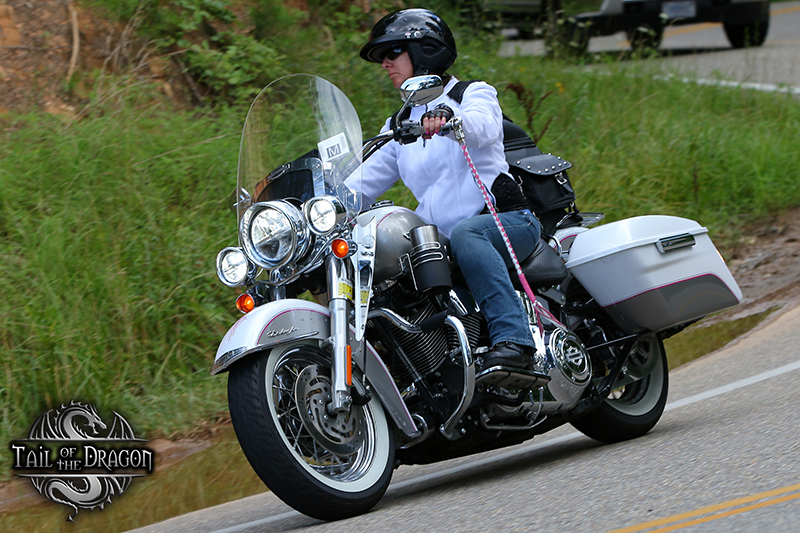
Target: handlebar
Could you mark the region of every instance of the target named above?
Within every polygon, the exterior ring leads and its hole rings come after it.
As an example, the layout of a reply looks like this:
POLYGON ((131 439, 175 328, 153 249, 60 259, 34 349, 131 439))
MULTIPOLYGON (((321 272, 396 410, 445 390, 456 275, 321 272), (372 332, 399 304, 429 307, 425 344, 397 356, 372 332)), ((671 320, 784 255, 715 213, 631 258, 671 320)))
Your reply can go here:
MULTIPOLYGON (((401 123, 400 127, 394 130, 388 130, 366 141, 362 149, 362 161, 365 161, 385 144, 393 140, 397 141, 401 144, 406 144, 414 142, 425 133, 422 125, 418 122, 407 120, 401 123)), ((441 131, 437 134, 443 136, 456 132, 456 138, 460 143, 459 131, 462 121, 460 117, 455 117, 441 126, 441 131)))
MULTIPOLYGON (((414 142, 420 137, 424 135, 425 131, 421 123, 407 120, 402 122, 399 128, 394 130, 393 139, 403 144, 414 142)), ((443 124, 440 130, 437 134, 441 136, 447 135, 456 130, 461 125, 461 121, 460 117, 455 117, 443 124)))

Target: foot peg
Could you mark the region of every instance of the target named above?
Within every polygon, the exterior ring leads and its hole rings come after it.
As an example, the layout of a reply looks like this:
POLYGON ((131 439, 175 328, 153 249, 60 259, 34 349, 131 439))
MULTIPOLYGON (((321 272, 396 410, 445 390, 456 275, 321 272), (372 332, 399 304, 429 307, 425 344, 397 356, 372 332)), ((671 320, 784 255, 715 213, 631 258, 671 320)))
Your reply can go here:
POLYGON ((476 385, 484 385, 501 388, 510 389, 520 389, 537 388, 545 385, 552 379, 548 375, 519 368, 500 366, 493 366, 482 371, 476 375, 476 385))

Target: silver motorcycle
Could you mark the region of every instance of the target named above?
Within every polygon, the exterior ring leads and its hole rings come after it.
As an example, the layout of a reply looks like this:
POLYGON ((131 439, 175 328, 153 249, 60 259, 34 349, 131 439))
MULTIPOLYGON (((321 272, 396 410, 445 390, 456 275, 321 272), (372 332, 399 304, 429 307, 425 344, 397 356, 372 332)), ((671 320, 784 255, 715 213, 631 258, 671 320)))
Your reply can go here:
MULTIPOLYGON (((413 142, 423 133, 420 124, 408 121, 363 143, 355 107, 335 85, 316 76, 292 75, 268 85, 253 102, 244 125, 239 157, 238 182, 232 203, 237 215, 238 246, 225 248, 217 255, 217 276, 228 286, 246 288, 235 303, 244 314, 222 338, 211 373, 228 373, 229 408, 236 435, 251 466, 274 494, 301 513, 329 521, 365 513, 382 498, 398 465, 430 463, 519 443, 567 423, 600 442, 616 442, 641 436, 654 427, 664 410, 668 387, 668 367, 662 340, 710 313, 737 304, 742 294, 703 226, 691 220, 666 216, 641 216, 590 228, 599 216, 567 216, 519 267, 532 292, 518 289, 538 349, 528 368, 485 367, 481 356, 491 348, 486 322, 450 257, 448 240, 411 210, 385 202, 364 206, 359 193, 363 161, 387 142, 413 142)), ((409 79, 400 90, 406 107, 424 104, 443 94, 442 82, 436 75, 409 79)), ((446 129, 459 131, 457 116, 446 129)))

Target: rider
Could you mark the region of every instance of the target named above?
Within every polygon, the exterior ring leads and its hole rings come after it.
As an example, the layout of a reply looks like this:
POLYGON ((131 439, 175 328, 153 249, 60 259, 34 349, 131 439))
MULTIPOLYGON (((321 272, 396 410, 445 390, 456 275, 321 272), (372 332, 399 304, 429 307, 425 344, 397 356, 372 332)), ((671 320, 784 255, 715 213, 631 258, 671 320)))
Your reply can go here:
MULTIPOLYGON (((527 316, 514 290, 509 274, 512 263, 495 223, 485 206, 483 198, 459 145, 453 138, 436 135, 446 121, 456 116, 461 117, 471 157, 481 179, 491 192, 493 202, 518 257, 523 258, 532 253, 541 233, 539 222, 530 211, 520 188, 509 174, 503 144, 502 114, 495 89, 483 81, 468 84, 460 103, 447 95, 459 80, 445 72, 457 57, 456 45, 450 29, 440 17, 427 9, 405 9, 386 16, 376 23, 359 56, 366 60, 382 65, 396 89, 411 76, 434 74, 441 76, 445 85, 444 94, 427 105, 409 109, 410 117, 399 117, 421 122, 426 132, 422 142, 405 144, 389 143, 364 163, 364 180, 360 190, 367 199, 374 201, 400 178, 418 200, 417 214, 450 237, 452 253, 488 323, 493 349, 484 356, 484 368, 497 365, 525 367, 531 362, 534 344, 527 316)), ((393 127, 391 116, 385 123, 382 132, 393 127)))

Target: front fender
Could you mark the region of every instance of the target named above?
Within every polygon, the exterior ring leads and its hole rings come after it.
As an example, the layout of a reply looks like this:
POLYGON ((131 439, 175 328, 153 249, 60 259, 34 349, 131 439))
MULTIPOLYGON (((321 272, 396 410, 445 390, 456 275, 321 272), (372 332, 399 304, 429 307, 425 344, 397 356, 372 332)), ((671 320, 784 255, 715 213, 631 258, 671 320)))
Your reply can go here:
MULTIPOLYGON (((321 341, 330 338, 330 313, 327 308, 316 303, 297 299, 287 299, 267 303, 258 307, 238 320, 224 336, 218 348, 210 374, 215 375, 226 370, 235 362, 249 355, 277 346, 301 340, 313 339, 321 341)), ((353 361, 367 379, 399 429, 409 437, 418 436, 418 431, 395 383, 388 369, 369 343, 365 341, 353 347, 353 361)), ((355 338, 355 332, 351 326, 351 338, 355 338)))
POLYGON ((306 339, 324 340, 330 336, 330 315, 327 308, 309 301, 294 299, 287 299, 267 303, 258 307, 238 320, 229 330, 222 340, 218 348, 211 374, 215 375, 225 370, 233 363, 251 353, 289 342, 306 339))

